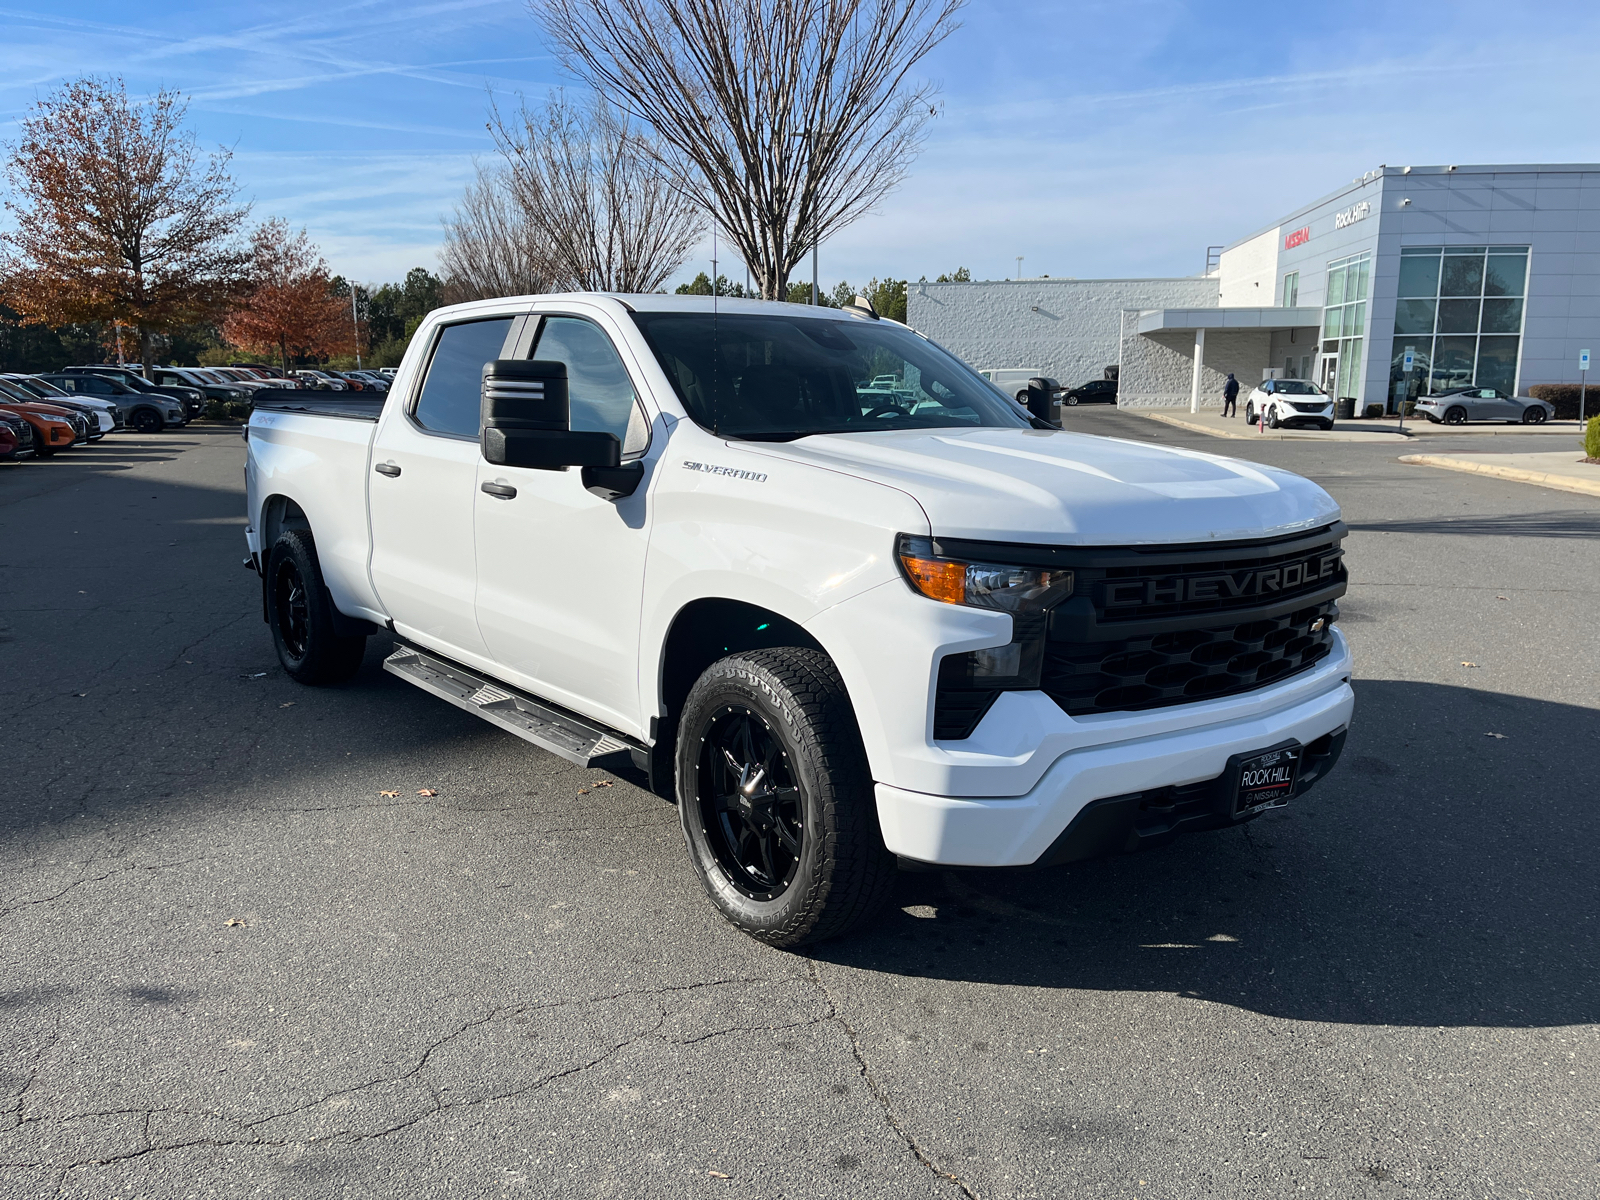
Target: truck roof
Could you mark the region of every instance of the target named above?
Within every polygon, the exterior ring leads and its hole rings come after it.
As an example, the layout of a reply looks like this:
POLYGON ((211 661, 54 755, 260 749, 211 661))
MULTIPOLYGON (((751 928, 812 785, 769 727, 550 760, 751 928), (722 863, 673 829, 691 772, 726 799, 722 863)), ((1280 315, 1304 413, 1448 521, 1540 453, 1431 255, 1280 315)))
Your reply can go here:
POLYGON ((867 319, 844 310, 822 306, 798 305, 756 299, 651 293, 641 294, 586 292, 574 292, 514 296, 468 302, 435 311, 468 313, 489 310, 501 310, 509 303, 532 305, 539 302, 574 300, 614 302, 630 310, 647 312, 672 311, 691 313, 729 313, 773 315, 776 307, 787 315, 805 315, 813 318, 852 321, 867 319))

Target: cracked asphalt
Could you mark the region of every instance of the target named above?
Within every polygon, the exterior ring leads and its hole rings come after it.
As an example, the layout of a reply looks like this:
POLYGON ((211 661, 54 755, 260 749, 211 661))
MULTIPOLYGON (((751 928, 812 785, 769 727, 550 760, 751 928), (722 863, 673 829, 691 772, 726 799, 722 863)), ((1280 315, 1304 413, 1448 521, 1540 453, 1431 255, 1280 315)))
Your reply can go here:
POLYGON ((242 441, 231 427, 115 437, 52 461, 0 465, 0 1195, 7 1197, 1102 1197, 1600 1197, 1600 921, 1596 757, 1600 741, 1600 500, 1395 463, 1404 447, 1214 441, 1122 413, 1077 409, 1076 427, 1280 463, 1321 480, 1346 507, 1353 584, 1342 619, 1359 661, 1357 722, 1336 775, 1280 814, 1138 855, 1039 873, 905 872, 892 914, 868 934, 796 954, 760 947, 717 919, 688 870, 674 811, 628 777, 570 767, 382 673, 379 638, 349 686, 300 688, 278 670, 242 550, 242 441))

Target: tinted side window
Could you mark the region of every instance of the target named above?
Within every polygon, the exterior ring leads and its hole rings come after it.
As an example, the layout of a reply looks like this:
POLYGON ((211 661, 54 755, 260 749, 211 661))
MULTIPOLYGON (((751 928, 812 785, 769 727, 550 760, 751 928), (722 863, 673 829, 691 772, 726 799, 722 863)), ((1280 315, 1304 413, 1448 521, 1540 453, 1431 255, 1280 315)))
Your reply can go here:
POLYGON ((79 381, 79 390, 97 394, 112 394, 114 390, 111 384, 103 380, 91 377, 85 377, 79 381))
POLYGON ((570 428, 576 431, 611 432, 622 442, 624 455, 644 450, 649 438, 628 372, 608 336, 596 324, 583 319, 557 316, 546 319, 532 358, 543 361, 560 361, 567 365, 569 385, 570 428))
POLYGON ((482 370, 485 363, 499 358, 513 318, 507 317, 445 326, 440 333, 414 413, 416 421, 426 430, 474 438, 478 437, 482 370))

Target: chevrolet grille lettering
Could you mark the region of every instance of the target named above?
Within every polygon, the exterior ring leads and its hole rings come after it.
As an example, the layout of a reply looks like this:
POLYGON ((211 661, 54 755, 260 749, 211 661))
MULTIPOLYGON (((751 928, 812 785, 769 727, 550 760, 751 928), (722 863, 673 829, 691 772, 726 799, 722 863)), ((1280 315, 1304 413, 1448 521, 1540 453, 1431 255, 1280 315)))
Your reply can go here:
POLYGON ((1104 605, 1108 608, 1231 599, 1294 591, 1337 575, 1342 551, 1333 552, 1299 562, 1265 569, 1197 576, 1176 576, 1139 580, 1121 580, 1106 583, 1104 605))

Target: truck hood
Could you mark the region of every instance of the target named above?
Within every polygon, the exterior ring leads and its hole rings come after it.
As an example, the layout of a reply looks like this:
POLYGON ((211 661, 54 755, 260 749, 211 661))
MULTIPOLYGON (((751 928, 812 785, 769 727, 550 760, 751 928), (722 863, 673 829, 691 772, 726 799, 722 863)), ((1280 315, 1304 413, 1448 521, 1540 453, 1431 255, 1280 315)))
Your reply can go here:
POLYGON ((940 429, 817 436, 761 447, 776 456, 886 483, 910 494, 924 508, 935 536, 1095 545, 1165 544, 1248 539, 1320 526, 1338 518, 1340 509, 1323 489, 1298 475, 1272 467, 1184 449, 1058 431, 990 429, 940 429))

